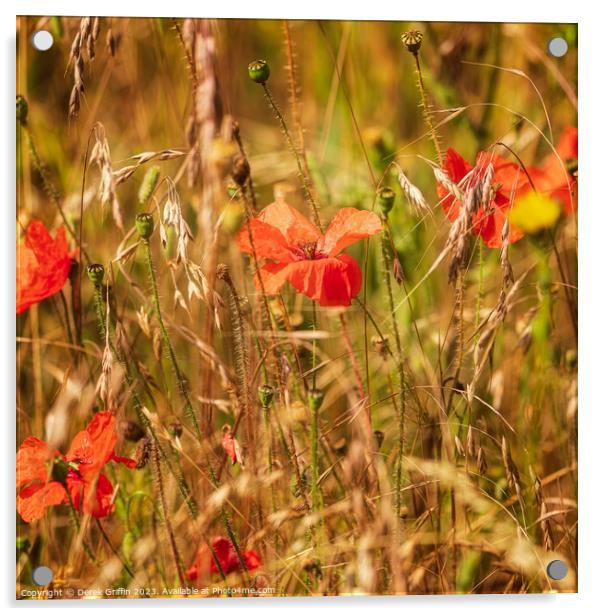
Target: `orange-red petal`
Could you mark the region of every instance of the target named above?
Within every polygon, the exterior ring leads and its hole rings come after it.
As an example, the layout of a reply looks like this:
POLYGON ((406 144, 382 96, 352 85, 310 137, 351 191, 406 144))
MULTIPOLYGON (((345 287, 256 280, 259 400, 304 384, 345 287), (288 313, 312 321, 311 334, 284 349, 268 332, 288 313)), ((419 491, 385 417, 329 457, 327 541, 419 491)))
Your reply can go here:
POLYGON ((276 264, 266 264, 260 271, 266 292, 271 294, 276 293, 286 281, 290 282, 295 289, 325 307, 332 306, 349 306, 352 299, 360 292, 362 281, 362 274, 357 262, 351 257, 347 255, 341 255, 322 259, 297 261, 286 265, 276 264))
POLYGON ((16 456, 16 470, 17 488, 34 481, 45 483, 48 478, 48 470, 45 465, 52 457, 59 455, 58 451, 52 451, 46 443, 35 437, 29 436, 24 440, 19 449, 16 456))
POLYGON ((115 431, 115 417, 111 411, 97 412, 86 428, 76 435, 66 456, 67 460, 79 463, 79 472, 83 475, 89 474, 94 476, 114 455, 114 449, 117 439, 117 435, 115 431))
POLYGON ((323 246, 321 247, 323 252, 332 257, 338 255, 343 249, 359 240, 366 238, 378 233, 382 230, 382 224, 378 215, 373 212, 366 211, 353 208, 342 208, 337 211, 328 228, 325 234, 323 246))
POLYGON ((43 223, 34 219, 28 226, 25 235, 25 242, 17 247, 16 297, 16 311, 18 315, 34 304, 59 292, 67 280, 71 265, 71 257, 69 253, 64 228, 60 227, 54 240, 43 223))
POLYGON ((81 475, 75 471, 70 471, 67 476, 66 482, 68 491, 72 502, 77 510, 93 516, 99 518, 108 516, 112 511, 114 507, 113 501, 114 489, 109 479, 102 472, 92 479, 81 475))
POLYGON ((30 484, 22 489, 17 496, 16 503, 16 507, 23 520, 28 523, 41 518, 48 507, 61 504, 66 501, 66 493, 64 487, 59 483, 55 481, 45 483, 41 483, 37 482, 30 484))

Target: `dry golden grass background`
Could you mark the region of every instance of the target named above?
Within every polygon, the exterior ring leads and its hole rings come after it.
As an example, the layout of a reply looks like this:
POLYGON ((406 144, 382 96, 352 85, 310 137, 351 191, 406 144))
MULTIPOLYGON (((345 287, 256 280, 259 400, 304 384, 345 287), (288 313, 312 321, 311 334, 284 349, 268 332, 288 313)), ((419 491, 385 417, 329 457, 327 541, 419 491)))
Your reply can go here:
MULTIPOLYGON (((479 337, 494 314, 502 284, 499 250, 482 247, 473 239, 463 287, 462 327, 458 326, 456 289, 447 282, 447 258, 432 271, 451 227, 439 205, 432 170, 418 155, 435 160, 417 89, 413 58, 399 38, 410 27, 423 31, 420 63, 435 122, 451 117, 438 130, 440 141, 473 162, 476 153, 503 139, 530 165, 546 156, 547 113, 554 136, 576 121, 576 27, 565 25, 217 20, 99 18, 94 59, 83 45, 81 73, 70 56, 81 18, 19 17, 17 90, 29 103, 27 128, 18 132, 18 221, 21 228, 36 217, 54 231, 66 220, 82 238, 81 308, 75 281, 63 289, 64 305, 55 297, 33 307, 18 319, 17 446, 31 434, 63 449, 109 397, 118 418, 137 421, 132 392, 136 390, 165 453, 180 470, 199 509, 193 516, 164 460, 137 470, 114 468, 116 510, 99 524, 83 515, 76 530, 66 507, 56 507, 32 525, 18 520, 17 590, 30 587, 31 569, 40 564, 52 566, 55 587, 162 589, 180 586, 177 561, 187 570, 201 544, 231 534, 242 550, 256 550, 263 566, 249 574, 209 575, 195 586, 268 586, 277 594, 400 594, 576 591, 577 582, 576 345, 564 287, 576 298, 576 218, 564 220, 555 231, 560 260, 569 277, 563 286, 551 249, 526 237, 509 249, 516 283, 505 318, 496 328, 480 374, 474 382, 479 337), (280 196, 310 216, 294 157, 260 87, 248 78, 247 65, 259 57, 270 62, 269 88, 306 163, 326 221, 341 207, 374 208, 376 186, 391 185, 398 195, 389 225, 406 281, 393 289, 407 381, 403 473, 397 481, 399 392, 395 359, 382 350, 375 322, 393 345, 392 322, 383 281, 379 238, 359 243, 348 250, 366 269, 364 298, 374 324, 357 302, 347 309, 318 309, 315 334, 311 302, 286 287, 282 303, 270 301, 272 332, 264 332, 261 297, 253 285, 250 264, 233 241, 246 216, 243 200, 232 187, 232 160, 240 151, 231 129, 235 120, 248 158, 258 210, 280 196), (204 436, 199 442, 189 424, 153 303, 141 246, 123 260, 116 257, 135 242, 134 219, 140 211, 162 212, 171 177, 193 237, 186 250, 202 297, 190 296, 185 266, 176 260, 177 238, 171 230, 164 250, 157 229, 150 240, 164 320, 204 436), (115 357, 103 401, 97 392, 105 341, 99 334, 93 287, 84 271, 91 261, 106 267, 112 334, 135 378, 130 388, 115 357), (99 197, 100 170, 93 165, 84 167, 102 124, 114 172, 139 163, 132 155, 175 151, 144 162, 115 188, 124 229, 99 197), (318 508, 312 515, 311 416, 303 377, 311 379, 313 339, 317 347, 316 385, 326 394, 320 412, 318 508), (245 386, 253 393, 247 416, 237 426, 246 468, 226 463, 221 444, 223 426, 238 424, 245 386), (395 160, 425 196, 434 214, 417 217, 403 196, 390 163, 395 160), (264 425, 257 389, 266 379, 258 347, 272 343, 265 366, 276 393, 264 425), (161 182, 149 202, 140 205, 139 192, 148 168, 159 167, 161 182), (30 48, 30 34, 41 27, 53 32, 56 44, 44 54, 30 48), (546 42, 557 33, 569 40, 569 53, 560 61, 546 55, 546 42), (571 571, 561 583, 546 577, 546 564, 555 557, 566 561, 571 571), (220 263, 227 264, 242 310, 238 318, 228 285, 214 275, 220 263), (459 330, 464 341, 461 370, 454 381, 459 330), (378 437, 366 434, 365 413, 378 437), (85 89, 74 98, 73 87, 82 81, 85 89)), ((120 435, 118 453, 134 457, 136 446, 120 435)))

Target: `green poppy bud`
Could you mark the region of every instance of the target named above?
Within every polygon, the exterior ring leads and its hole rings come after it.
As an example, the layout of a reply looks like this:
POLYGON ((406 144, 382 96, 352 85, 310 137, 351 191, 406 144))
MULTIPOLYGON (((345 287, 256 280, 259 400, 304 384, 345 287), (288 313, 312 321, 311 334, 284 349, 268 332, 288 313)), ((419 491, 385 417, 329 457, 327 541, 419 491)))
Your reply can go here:
POLYGON ((17 121, 24 125, 25 125, 27 121, 28 111, 28 104, 25 98, 21 95, 16 95, 16 117, 17 121))
POLYGON ((248 69, 249 77, 255 82, 261 84, 265 84, 269 78, 270 72, 269 66, 266 61, 262 60, 257 60, 250 63, 248 69))
POLYGON ((383 187, 378 190, 377 197, 377 202, 381 212, 384 218, 387 218, 394 204, 396 195, 394 191, 389 187, 383 187))
POLYGON ((152 215, 148 213, 141 213, 136 216, 135 223, 136 229, 141 238, 147 240, 151 237, 154 229, 154 220, 152 215))
POLYGON ((258 387, 258 394, 260 402, 263 408, 267 408, 271 404, 273 397, 274 393, 274 389, 269 385, 265 384, 258 387))
POLYGON ((87 270, 88 277, 91 282, 96 286, 102 285, 104 279, 105 269, 103 265, 98 263, 95 263, 88 265, 87 270))
POLYGON ((29 538, 27 537, 18 536, 16 539, 16 546, 17 550, 21 550, 26 551, 30 548, 31 544, 29 538))
POLYGON ((421 46, 423 35, 420 31, 416 30, 411 30, 402 34, 401 37, 402 42, 406 47, 409 51, 415 55, 417 54, 421 46))
POLYGON ((144 206, 149 200, 157 186, 160 175, 160 170, 158 166, 153 166, 147 170, 139 189, 138 198, 140 205, 144 206))
POLYGON ((324 391, 320 389, 311 389, 308 394, 308 401, 310 409, 314 413, 318 412, 322 404, 324 397, 324 391))

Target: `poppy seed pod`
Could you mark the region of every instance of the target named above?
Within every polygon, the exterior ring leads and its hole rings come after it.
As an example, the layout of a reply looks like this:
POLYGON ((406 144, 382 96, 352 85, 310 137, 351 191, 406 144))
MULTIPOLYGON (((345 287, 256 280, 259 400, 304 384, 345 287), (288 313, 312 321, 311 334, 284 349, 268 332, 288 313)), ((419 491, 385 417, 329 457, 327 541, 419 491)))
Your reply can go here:
POLYGON ((25 125, 27 121, 28 111, 28 104, 25 98, 21 95, 16 95, 16 117, 17 121, 23 125, 25 125))
POLYGON ((389 187, 383 187, 378 190, 377 197, 377 202, 384 218, 387 218, 389 213, 393 207, 395 200, 395 192, 389 187))
POLYGON ((250 174, 250 167, 248 161, 244 155, 238 154, 233 159, 231 175, 237 185, 244 186, 250 174))
POLYGON ((422 43, 423 35, 421 31, 415 30, 411 30, 406 32, 401 35, 401 39, 403 43, 410 52, 416 55, 420 48, 422 43))
POLYGON ((274 393, 274 389, 270 385, 265 384, 258 386, 258 396, 261 404, 263 408, 267 408, 271 404, 273 397, 274 393))
POLYGON ((148 213, 141 213, 136 216, 135 223, 136 229, 141 238, 147 240, 151 237, 154 229, 154 220, 152 215, 148 213))
POLYGON ((269 78, 270 72, 269 66, 265 60, 257 60, 250 63, 248 69, 249 77, 255 82, 261 84, 265 84, 269 78))
POLYGON ((122 436, 127 440, 132 442, 136 442, 145 436, 145 432, 139 424, 135 422, 130 420, 124 419, 119 424, 119 430, 122 436))
POLYGON ((308 394, 308 401, 310 409, 313 413, 318 412, 323 402, 324 396, 324 391, 320 389, 311 389, 308 394))
POLYGON ((88 265, 87 270, 88 277, 91 282, 96 286, 102 285, 105 273, 105 269, 103 265, 98 263, 95 263, 88 265))

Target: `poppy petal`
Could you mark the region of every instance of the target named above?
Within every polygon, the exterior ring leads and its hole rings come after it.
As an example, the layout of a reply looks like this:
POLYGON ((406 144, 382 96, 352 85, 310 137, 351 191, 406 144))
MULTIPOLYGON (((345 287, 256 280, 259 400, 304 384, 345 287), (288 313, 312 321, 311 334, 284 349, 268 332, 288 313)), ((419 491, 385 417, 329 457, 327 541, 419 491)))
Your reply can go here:
POLYGON ((86 428, 75 436, 66 457, 70 461, 77 462, 79 466, 79 472, 84 475, 88 473, 94 475, 113 457, 117 436, 115 429, 115 417, 111 411, 103 411, 96 413, 86 428))
POLYGON ((350 306, 352 298, 356 296, 361 287, 362 277, 361 271, 356 261, 348 255, 339 255, 341 256, 309 261, 300 261, 286 266, 286 275, 288 280, 297 291, 318 302, 322 307, 335 306, 350 306))
POLYGON ((75 471, 71 471, 68 475, 66 480, 68 493, 76 509, 97 518, 106 517, 111 513, 114 507, 113 501, 114 491, 113 487, 109 479, 105 475, 101 473, 95 478, 87 478, 75 471))
POLYGON ((262 210, 257 217, 257 219, 279 230, 286 240, 289 245, 294 246, 302 245, 313 242, 317 242, 323 239, 322 233, 300 212, 281 199, 279 199, 262 210))
POLYGON ((69 253, 64 228, 60 227, 54 240, 41 221, 34 220, 29 223, 25 235, 25 242, 17 247, 16 294, 17 299, 16 311, 18 315, 34 304, 59 292, 63 287, 68 278, 71 265, 71 257, 69 253))
POLYGON ((322 251, 329 256, 337 256, 343 249, 359 240, 366 238, 378 233, 382 230, 382 224, 378 215, 373 212, 351 208, 342 208, 337 211, 325 234, 322 251))
POLYGON ((59 455, 58 452, 52 453, 49 447, 46 443, 35 437, 29 436, 24 440, 19 449, 16 456, 16 468, 17 488, 33 481, 39 481, 46 484, 48 477, 48 472, 45 465, 54 455, 59 455))
POLYGON ((41 518, 48 507, 61 504, 66 501, 66 493, 64 487, 58 482, 52 481, 48 483, 35 483, 23 488, 17 496, 16 503, 16 507, 23 520, 28 523, 41 518))
POLYGON ((292 254, 287 240, 279 229, 268 224, 257 218, 250 220, 250 232, 248 226, 243 227, 237 236, 236 240, 240 250, 244 252, 252 255, 254 251, 258 259, 268 259, 279 262, 286 263, 292 261, 292 254), (252 243, 250 233, 252 236, 252 243))

